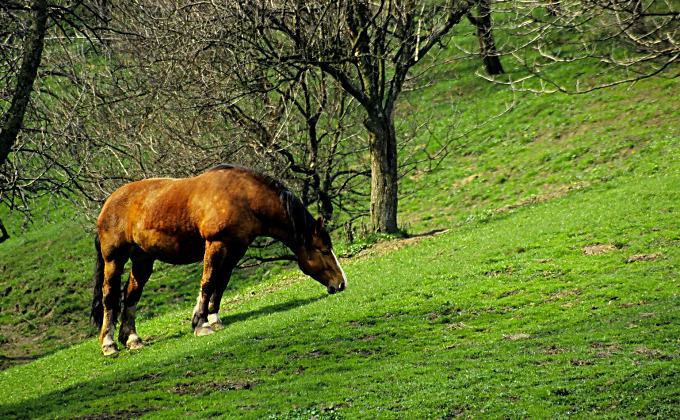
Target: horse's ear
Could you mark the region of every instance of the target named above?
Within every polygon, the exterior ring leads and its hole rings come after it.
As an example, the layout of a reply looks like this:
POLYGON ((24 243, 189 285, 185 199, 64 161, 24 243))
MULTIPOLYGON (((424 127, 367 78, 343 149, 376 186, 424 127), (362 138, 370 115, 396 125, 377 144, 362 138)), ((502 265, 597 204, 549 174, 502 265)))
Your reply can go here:
POLYGON ((318 216, 320 217, 316 220, 314 228, 315 232, 316 233, 317 233, 321 232, 324 227, 324 221, 323 216, 318 216))

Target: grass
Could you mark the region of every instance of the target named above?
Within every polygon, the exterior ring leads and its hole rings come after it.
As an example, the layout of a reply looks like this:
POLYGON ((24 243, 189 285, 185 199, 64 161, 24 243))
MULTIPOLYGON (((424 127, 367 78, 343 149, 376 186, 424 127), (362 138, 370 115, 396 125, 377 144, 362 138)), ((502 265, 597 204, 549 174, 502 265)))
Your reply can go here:
POLYGON ((101 415, 171 417, 185 414, 283 418, 434 417, 481 415, 504 417, 550 417, 578 415, 678 417, 678 370, 680 234, 674 229, 680 197, 680 171, 662 176, 629 177, 545 203, 504 213, 483 222, 471 223, 384 254, 350 261, 346 268, 352 286, 343 294, 328 296, 310 279, 294 276, 270 290, 260 288, 225 302, 227 328, 211 337, 195 338, 189 330, 189 307, 144 322, 139 328, 150 344, 141 352, 124 352, 116 359, 101 358, 94 339, 0 374, 1 417, 84 417, 101 415), (595 244, 613 244, 603 253, 588 256, 583 248, 595 244), (634 255, 647 255, 636 262, 627 262, 634 255))
MULTIPOLYGON (((519 100, 512 111, 501 116, 471 135, 454 142, 448 158, 431 173, 413 173, 402 182, 400 208, 403 213, 402 222, 417 231, 462 223, 470 217, 483 217, 486 213, 532 201, 550 199, 568 192, 605 182, 634 171, 663 173, 677 162, 680 112, 676 105, 680 100, 676 81, 655 80, 642 82, 634 86, 621 87, 577 96, 559 94, 539 96, 528 95, 519 100)), ((491 86, 474 107, 484 107, 487 102, 503 101, 508 94, 491 86)), ((434 136, 447 137, 446 120, 434 136)))
POLYGON ((223 301, 224 330, 209 337, 192 337, 189 319, 200 277, 200 266, 173 267, 158 264, 141 300, 138 327, 148 346, 138 352, 123 351, 116 359, 102 359, 87 320, 93 255, 91 240, 73 209, 44 207, 47 214, 21 235, 17 216, 0 215, 15 235, 0 248, 0 418, 78 418, 131 417, 172 418, 182 415, 260 418, 529 417, 680 417, 680 319, 679 306, 680 234, 677 228, 680 200, 680 97, 677 80, 654 79, 584 95, 520 95, 473 80, 469 64, 441 70, 452 77, 406 95, 398 111, 400 117, 416 112, 433 116, 428 132, 415 132, 417 151, 432 139, 454 139, 449 154, 434 171, 415 171, 401 181, 400 221, 413 233, 440 231, 404 239, 368 238, 353 244, 338 244, 350 282, 348 291, 328 297, 321 286, 300 274, 273 269, 248 279, 242 272, 231 282, 223 301), (458 139, 458 135, 514 100, 514 109, 458 139))

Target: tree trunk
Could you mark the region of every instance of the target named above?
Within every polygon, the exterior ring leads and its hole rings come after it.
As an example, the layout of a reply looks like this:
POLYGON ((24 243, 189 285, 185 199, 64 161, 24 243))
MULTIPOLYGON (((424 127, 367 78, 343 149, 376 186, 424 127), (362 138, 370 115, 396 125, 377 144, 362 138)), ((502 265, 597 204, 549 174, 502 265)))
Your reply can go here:
POLYGON ((37 0, 33 3, 32 10, 34 16, 29 33, 25 41, 21 67, 17 76, 17 85, 13 96, 11 105, 3 117, 2 125, 0 129, 0 165, 4 164, 15 142, 23 123, 24 116, 40 63, 41 59, 48 16, 47 4, 46 0, 37 0))
POLYGON ((5 240, 9 239, 9 235, 6 230, 6 229, 1 220, 0 221, 0 243, 4 242, 5 240))
POLYGON ((470 19, 476 27, 478 35, 480 47, 480 51, 487 73, 491 75, 496 75, 504 73, 504 72, 494 40, 492 29, 491 13, 490 0, 481 0, 477 6, 478 16, 470 19))
POLYGON ((635 0, 632 5, 631 16, 632 23, 631 28, 634 33, 639 36, 644 35, 648 32, 643 15, 644 11, 643 5, 641 0, 635 0))
POLYGON ((557 16, 559 15, 561 11, 561 7, 560 0, 550 0, 546 7, 547 10, 550 16, 557 16))
POLYGON ((369 116, 365 123, 366 127, 369 132, 369 147, 371 158, 371 194, 370 215, 373 232, 392 233, 397 233, 398 180, 397 171, 397 143, 393 119, 382 111, 374 115, 369 116))

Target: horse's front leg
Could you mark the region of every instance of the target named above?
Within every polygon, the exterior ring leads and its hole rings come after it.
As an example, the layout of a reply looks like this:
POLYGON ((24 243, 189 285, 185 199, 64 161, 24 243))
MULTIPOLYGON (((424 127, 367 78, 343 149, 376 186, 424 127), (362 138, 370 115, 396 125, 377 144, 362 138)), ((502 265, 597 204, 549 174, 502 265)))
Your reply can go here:
POLYGON ((208 316, 207 320, 210 326, 214 330, 219 330, 223 328, 222 322, 219 316, 220 305, 223 294, 229 282, 230 276, 233 268, 229 268, 225 270, 224 275, 217 284, 210 298, 208 308, 208 316))
POLYGON ((218 241, 207 241, 205 248, 203 273, 199 295, 192 319, 192 325, 195 336, 201 336, 211 334, 215 332, 208 321, 209 305, 210 298, 217 289, 221 275, 223 272, 224 261, 226 254, 226 249, 223 243, 218 241))
POLYGON ((220 321, 219 313, 222 296, 229 282, 233 270, 238 263, 245 254, 250 244, 246 241, 241 241, 231 240, 228 245, 228 254, 224 261, 222 273, 210 298, 208 309, 208 322, 213 330, 218 330, 224 328, 221 319, 220 321))
POLYGON ((143 344, 136 331, 136 326, 135 321, 137 305, 141 296, 143 288, 150 276, 153 270, 153 260, 149 258, 142 258, 138 257, 132 259, 132 267, 128 281, 124 289, 123 308, 121 318, 121 324, 118 338, 121 343, 131 350, 142 348, 143 344))

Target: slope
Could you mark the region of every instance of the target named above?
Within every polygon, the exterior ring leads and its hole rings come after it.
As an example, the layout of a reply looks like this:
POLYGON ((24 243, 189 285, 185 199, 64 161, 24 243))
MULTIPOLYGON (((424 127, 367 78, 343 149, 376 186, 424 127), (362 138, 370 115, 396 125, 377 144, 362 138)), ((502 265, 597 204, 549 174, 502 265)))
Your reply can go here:
POLYGON ((193 338, 188 326, 188 307, 141 324, 140 329, 150 344, 143 350, 111 359, 100 358, 94 339, 0 374, 0 416, 94 418, 101 416, 131 416, 172 417, 185 414, 288 418, 392 417, 407 412, 409 417, 475 415, 549 417, 587 413, 619 417, 640 416, 677 417, 680 319, 678 293, 680 250, 677 215, 680 198, 680 164, 674 159, 671 174, 636 174, 544 203, 501 213, 373 258, 358 258, 346 267, 352 286, 342 295, 326 296, 313 281, 299 277, 287 278, 282 287, 268 290, 257 289, 226 302, 227 328, 214 336, 193 338))

